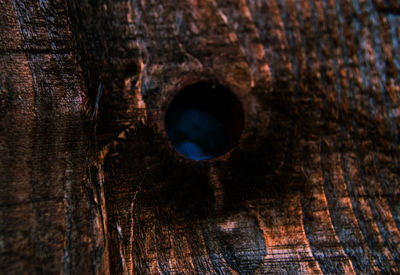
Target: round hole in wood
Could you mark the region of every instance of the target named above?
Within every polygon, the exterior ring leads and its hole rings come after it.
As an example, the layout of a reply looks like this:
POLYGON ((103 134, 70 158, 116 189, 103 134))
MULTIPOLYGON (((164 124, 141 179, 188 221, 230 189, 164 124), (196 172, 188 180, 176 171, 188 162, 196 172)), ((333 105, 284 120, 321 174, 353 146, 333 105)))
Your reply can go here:
POLYGON ((244 127, 244 115, 242 105, 235 95, 227 88, 215 83, 201 82, 187 87, 175 96, 168 108, 166 113, 165 122, 166 130, 169 138, 176 151, 187 158, 195 160, 202 160, 211 159, 222 155, 229 151, 237 144, 244 127))

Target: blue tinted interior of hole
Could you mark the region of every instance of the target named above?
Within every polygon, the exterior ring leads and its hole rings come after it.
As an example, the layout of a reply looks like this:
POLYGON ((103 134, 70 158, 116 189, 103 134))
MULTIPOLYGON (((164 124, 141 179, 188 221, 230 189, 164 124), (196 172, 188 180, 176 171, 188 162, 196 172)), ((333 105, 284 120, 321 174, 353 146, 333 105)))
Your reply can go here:
POLYGON ((168 135, 172 141, 177 151, 186 157, 197 160, 208 159, 215 157, 226 149, 225 139, 226 141, 224 124, 211 114, 201 110, 195 109, 179 109, 177 110, 172 110, 169 117, 171 121, 167 130, 168 135))
POLYGON ((227 152, 232 147, 239 137, 243 127, 243 113, 241 105, 231 92, 224 87, 206 83, 199 83, 186 89, 176 96, 169 107, 166 114, 166 128, 168 136, 177 152, 188 158, 196 160, 202 160, 214 158, 227 152))

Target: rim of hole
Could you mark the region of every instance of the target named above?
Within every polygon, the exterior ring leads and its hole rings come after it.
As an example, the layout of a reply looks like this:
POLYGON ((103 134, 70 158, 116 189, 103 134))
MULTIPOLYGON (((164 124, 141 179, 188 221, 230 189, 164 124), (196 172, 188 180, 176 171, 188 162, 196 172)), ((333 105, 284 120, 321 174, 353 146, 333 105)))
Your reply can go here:
POLYGON ((237 146, 245 128, 245 115, 243 105, 240 99, 227 87, 215 82, 202 81, 186 86, 174 94, 168 105, 164 114, 164 128, 170 144, 177 154, 185 159, 198 161, 219 159, 230 152, 237 146), (193 153, 192 155, 187 153, 187 149, 193 153))

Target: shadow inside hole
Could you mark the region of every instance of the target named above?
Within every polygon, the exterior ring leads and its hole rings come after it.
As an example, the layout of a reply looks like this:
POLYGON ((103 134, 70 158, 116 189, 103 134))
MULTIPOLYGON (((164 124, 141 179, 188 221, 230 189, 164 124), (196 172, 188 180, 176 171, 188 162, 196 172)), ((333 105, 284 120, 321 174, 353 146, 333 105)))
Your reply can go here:
POLYGON ((243 109, 238 99, 226 88, 218 84, 202 82, 191 86, 187 87, 174 98, 167 111, 165 121, 168 136, 176 151, 190 159, 201 160, 214 158, 224 154, 235 146, 243 130, 244 124, 244 118, 243 109))

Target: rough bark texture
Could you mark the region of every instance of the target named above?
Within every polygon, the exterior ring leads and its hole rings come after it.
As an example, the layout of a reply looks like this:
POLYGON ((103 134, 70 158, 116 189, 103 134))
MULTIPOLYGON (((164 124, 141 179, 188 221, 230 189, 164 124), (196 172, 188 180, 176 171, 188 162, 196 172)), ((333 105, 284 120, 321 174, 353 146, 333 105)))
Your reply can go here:
POLYGON ((104 1, 94 0, 70 1, 0 0, 0 271, 4 274, 34 273, 99 274, 337 274, 400 273, 400 139, 400 2, 395 0, 340 0, 300 1, 292 0, 104 1), (175 94, 186 86, 200 81, 217 82, 231 89, 242 102, 246 117, 245 129, 238 146, 226 155, 210 161, 191 161, 178 156, 167 139, 163 123, 165 110, 175 94))

